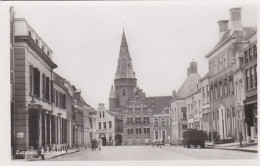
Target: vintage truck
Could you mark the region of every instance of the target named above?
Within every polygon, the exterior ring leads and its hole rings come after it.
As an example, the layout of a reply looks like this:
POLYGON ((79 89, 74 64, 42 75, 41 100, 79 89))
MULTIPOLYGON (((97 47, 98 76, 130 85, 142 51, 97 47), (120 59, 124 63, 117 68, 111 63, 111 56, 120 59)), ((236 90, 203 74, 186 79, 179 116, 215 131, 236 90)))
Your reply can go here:
POLYGON ((193 144, 196 149, 199 144, 201 148, 205 148, 205 140, 209 139, 208 138, 207 132, 205 131, 194 129, 188 129, 183 132, 183 144, 185 149, 185 147, 190 148, 193 144))

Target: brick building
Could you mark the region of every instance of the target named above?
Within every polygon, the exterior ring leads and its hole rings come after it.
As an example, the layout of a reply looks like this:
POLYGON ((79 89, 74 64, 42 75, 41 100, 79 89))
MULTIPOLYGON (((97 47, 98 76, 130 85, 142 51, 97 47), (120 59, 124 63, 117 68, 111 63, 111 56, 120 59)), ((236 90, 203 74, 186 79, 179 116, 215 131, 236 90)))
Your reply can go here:
MULTIPOLYGON (((164 107, 169 107, 169 97, 146 97, 146 95, 141 89, 137 87, 137 80, 135 76, 127 43, 124 31, 123 32, 120 49, 118 61, 114 82, 114 88, 113 85, 110 92, 109 101, 109 109, 111 113, 115 114, 116 117, 115 122, 116 132, 115 137, 115 141, 124 142, 122 143, 127 145, 140 144, 144 144, 146 138, 150 140, 150 141, 154 139, 153 123, 152 121, 154 114, 162 112, 164 107), (158 98, 159 99, 167 103, 161 108, 158 107, 160 103, 156 102, 158 98)), ((170 132, 167 125, 167 133, 171 133, 170 132)))

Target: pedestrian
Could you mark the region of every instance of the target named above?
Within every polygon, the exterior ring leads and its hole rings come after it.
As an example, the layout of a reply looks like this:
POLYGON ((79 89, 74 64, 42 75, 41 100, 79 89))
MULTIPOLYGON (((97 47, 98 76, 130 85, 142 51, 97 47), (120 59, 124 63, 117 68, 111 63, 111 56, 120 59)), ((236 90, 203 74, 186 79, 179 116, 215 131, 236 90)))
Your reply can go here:
POLYGON ((98 147, 100 151, 102 146, 102 141, 100 137, 98 140, 98 147))
POLYGON ((239 132, 239 135, 240 147, 244 146, 242 145, 243 137, 242 132, 239 132))
POLYGON ((93 152, 94 149, 94 139, 92 139, 91 142, 91 148, 93 152))

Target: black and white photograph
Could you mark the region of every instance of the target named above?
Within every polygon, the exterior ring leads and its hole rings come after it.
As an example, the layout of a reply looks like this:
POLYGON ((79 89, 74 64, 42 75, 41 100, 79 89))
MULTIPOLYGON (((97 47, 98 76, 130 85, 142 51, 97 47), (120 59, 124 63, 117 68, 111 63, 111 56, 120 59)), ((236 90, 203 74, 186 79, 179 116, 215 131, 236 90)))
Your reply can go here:
POLYGON ((150 161, 208 161, 209 166, 213 160, 241 161, 258 161, 258 131, 257 82, 257 31, 258 1, 161 1, 101 1, 65 2, 4 2, 0 4, 1 16, 8 25, 4 26, 6 37, 0 38, 0 44, 4 43, 5 56, 3 64, 5 73, 3 89, 11 97, 5 97, 7 107, 2 110, 6 116, 2 120, 2 128, 7 127, 5 136, 8 160, 16 164, 38 163, 79 161, 88 163, 88 161, 150 161))

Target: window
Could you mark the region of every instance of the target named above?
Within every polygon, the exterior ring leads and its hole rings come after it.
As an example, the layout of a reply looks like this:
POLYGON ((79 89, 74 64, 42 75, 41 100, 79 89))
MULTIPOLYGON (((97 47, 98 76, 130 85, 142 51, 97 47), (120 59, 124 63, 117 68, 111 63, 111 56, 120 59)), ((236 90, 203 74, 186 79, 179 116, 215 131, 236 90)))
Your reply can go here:
POLYGON ((147 119, 147 124, 149 124, 150 123, 149 118, 150 117, 145 118, 147 119))
POLYGON ((129 129, 127 129, 127 133, 130 134, 131 134, 131 130, 129 129))
POLYGON ((246 83, 247 89, 248 91, 251 87, 250 86, 250 70, 248 68, 246 71, 246 83))
POLYGON ((105 118, 105 112, 103 110, 103 118, 105 118))
POLYGON ((88 119, 90 120, 90 127, 93 128, 92 122, 92 118, 88 119))
POLYGON ((161 118, 161 124, 162 126, 166 126, 166 119, 165 118, 161 118))
POLYGON ((34 72, 33 67, 31 64, 29 67, 29 75, 30 89, 30 95, 33 95, 33 78, 34 72))
POLYGON ((36 44, 38 44, 38 39, 36 39, 36 44))
POLYGON ((46 79, 45 74, 43 74, 42 77, 42 95, 43 93, 42 97, 45 101, 46 98, 46 82, 45 77, 46 79))
POLYGON ((33 68, 33 80, 34 78, 33 83, 33 87, 34 89, 33 88, 34 94, 36 97, 40 97, 40 72, 37 68, 33 68))
POLYGON ((154 119, 154 126, 158 126, 159 122, 158 123, 158 119, 154 119))
POLYGON ((133 124, 133 118, 131 116, 130 120, 130 124, 133 124))
POLYGON ((172 118, 169 118, 169 125, 173 124, 172 123, 172 118))
POLYGON ((123 96, 127 95, 125 93, 125 89, 123 89, 123 96))
POLYGON ((99 113, 99 117, 102 118, 102 115, 100 111, 99 113))
POLYGON ((50 101, 50 81, 49 77, 46 77, 46 100, 49 101, 50 101))
POLYGON ((217 72, 217 60, 215 60, 214 63, 214 74, 218 73, 217 72))
POLYGON ((131 131, 131 134, 133 134, 133 129, 129 130, 131 131))
POLYGON ((219 71, 221 71, 222 67, 222 57, 220 55, 219 59, 219 63, 218 68, 219 66, 219 71))
POLYGON ((229 93, 232 94, 234 93, 233 80, 232 76, 231 75, 229 82, 229 93))
POLYGON ((250 71, 251 77, 250 75, 251 88, 254 88, 255 86, 255 82, 254 69, 252 66, 250 69, 250 71))
POLYGON ((103 122, 103 128, 106 129, 106 122, 103 122))
POLYGON ((226 67, 227 65, 227 55, 225 53, 223 56, 223 67, 226 67))
POLYGON ((139 131, 137 127, 136 130, 136 134, 139 134, 139 131))
POLYGON ((164 111, 164 113, 169 114, 169 108, 165 108, 164 111))
POLYGON ((165 140, 166 138, 166 130, 162 130, 162 139, 165 140))
POLYGON ((98 122, 98 128, 101 129, 101 122, 98 122))
POLYGON ((49 56, 49 51, 47 51, 47 55, 49 56))
POLYGON ((45 48, 44 47, 43 45, 42 48, 43 52, 45 48))
POLYGON ((143 117, 143 123, 146 124, 147 123, 146 118, 147 117, 143 117))
POLYGON ((181 110, 182 114, 181 115, 183 120, 186 120, 187 118, 187 107, 181 107, 181 110))
POLYGON ((159 131, 155 131, 155 139, 159 139, 159 131))
POLYGON ((147 128, 147 134, 150 134, 150 128, 147 128))
POLYGON ((257 57, 257 46, 255 44, 253 47, 253 52, 255 60, 257 57))
POLYGON ((31 33, 32 32, 28 31, 30 37, 31 37, 31 33))
POLYGON ((144 128, 144 134, 148 133, 147 132, 146 128, 144 128))
POLYGON ((244 53, 245 59, 245 63, 246 65, 249 61, 249 58, 248 51, 246 51, 244 53))
POLYGON ((129 118, 127 118, 126 124, 129 124, 129 118))
POLYGON ((142 130, 143 129, 139 128, 139 134, 142 134, 142 130))
POLYGON ((252 61, 254 59, 253 56, 253 48, 251 48, 253 47, 249 48, 249 61, 252 61))
POLYGON ((112 127, 112 123, 113 122, 109 121, 109 126, 110 130, 112 127))

